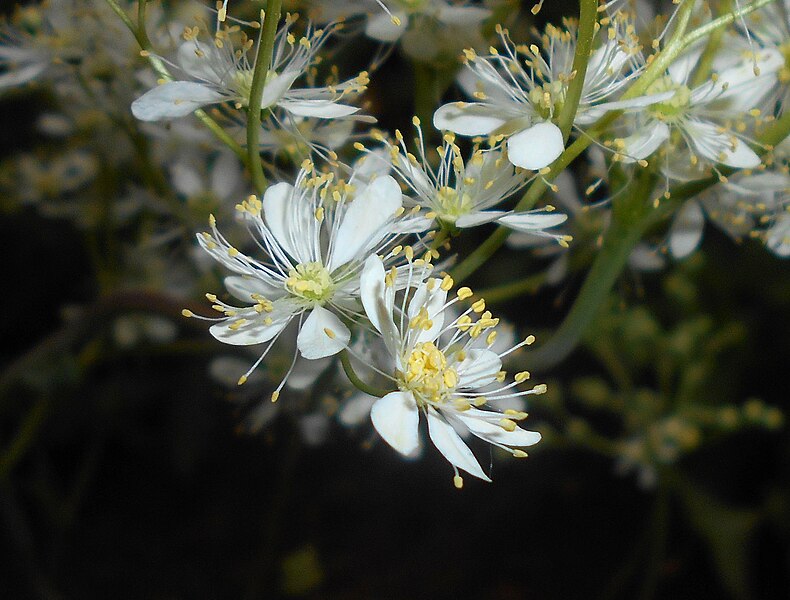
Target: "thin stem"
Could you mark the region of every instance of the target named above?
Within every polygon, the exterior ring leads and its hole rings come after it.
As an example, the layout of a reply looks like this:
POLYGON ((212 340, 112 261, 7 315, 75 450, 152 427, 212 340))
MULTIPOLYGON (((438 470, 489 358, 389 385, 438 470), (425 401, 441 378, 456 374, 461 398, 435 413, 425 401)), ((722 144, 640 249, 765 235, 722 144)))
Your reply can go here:
POLYGON ((777 0, 756 0, 755 2, 720 17, 694 30, 684 37, 681 43, 683 48, 687 47, 698 40, 707 36, 717 29, 720 29, 732 23, 736 20, 749 14, 777 0))
POLYGON ((572 68, 572 79, 568 86, 564 102, 558 118, 558 125, 563 135, 564 140, 568 141, 581 97, 588 64, 596 31, 598 0, 580 0, 580 11, 576 45, 572 68))
POLYGON ((363 381, 354 370, 350 360, 350 356, 347 350, 342 350, 339 355, 343 369, 349 380, 356 388, 363 392, 372 396, 382 397, 389 393, 389 391, 372 386, 363 381))
POLYGON ((21 426, 17 434, 7 448, 0 457, 0 481, 5 480, 8 476, 10 472, 23 457, 36 438, 38 432, 45 420, 51 403, 49 396, 45 395, 40 398, 33 406, 21 426))
MULTIPOLYGON (((724 28, 720 28, 711 33, 704 50, 701 55, 695 68, 690 87, 693 89, 708 80, 712 71, 714 59, 719 51, 725 30, 724 28)), ((720 0, 719 9, 719 13, 731 10, 731 0, 720 0)))
POLYGON ((259 41, 255 61, 249 99, 246 134, 247 142, 247 160, 254 187, 257 193, 262 196, 267 186, 267 181, 260 158, 259 139, 261 124, 262 97, 272 58, 274 44, 281 13, 282 0, 268 0, 263 22, 261 37, 259 41))
POLYGON ((626 263, 634 247, 641 238, 644 232, 654 221, 654 212, 649 201, 655 181, 655 176, 644 170, 633 194, 624 198, 622 203, 613 204, 612 223, 607 231, 602 248, 598 254, 570 311, 558 329, 547 342, 535 350, 528 352, 527 358, 532 369, 540 369, 552 366, 563 360, 575 347, 587 327, 598 313, 601 306, 626 263))

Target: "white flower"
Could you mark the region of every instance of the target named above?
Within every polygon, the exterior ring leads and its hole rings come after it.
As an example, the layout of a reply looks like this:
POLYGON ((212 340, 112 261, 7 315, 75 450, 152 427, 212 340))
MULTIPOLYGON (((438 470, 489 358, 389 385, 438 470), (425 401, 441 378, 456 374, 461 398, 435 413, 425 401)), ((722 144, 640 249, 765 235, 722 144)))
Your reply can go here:
POLYGON ((430 266, 409 264, 386 272, 380 256, 372 255, 367 259, 360 280, 362 303, 371 322, 380 334, 395 364, 395 373, 391 378, 399 389, 375 401, 371 409, 371 420, 376 430, 386 442, 403 455, 410 456, 420 449, 418 428, 421 413, 425 416, 431 441, 453 466, 456 487, 463 485, 458 469, 486 481, 490 480, 456 429, 464 430, 518 457, 527 455, 517 448, 536 444, 541 434, 519 428, 515 423, 528 415, 516 410, 484 410, 487 398, 497 400, 545 392, 545 385, 539 385, 527 391, 512 390, 530 376, 527 372, 518 373, 513 383, 503 385, 502 357, 518 348, 533 341, 531 337, 511 349, 498 353, 491 350, 496 338, 495 326, 498 322, 479 300, 459 316, 447 320, 447 309, 459 300, 472 296, 469 288, 461 288, 454 300, 446 300, 453 279, 427 278, 430 266), (406 274, 406 290, 400 301, 396 301, 396 282, 406 274), (479 388, 489 388, 486 398, 479 396, 479 388), (484 348, 477 345, 481 337, 485 342, 484 348), (479 315, 479 319, 473 320, 471 314, 479 315))
MULTIPOLYGON (((403 212, 400 187, 390 176, 379 177, 367 184, 360 184, 353 175, 349 181, 336 180, 332 174, 317 174, 311 164, 305 164, 293 185, 284 182, 269 186, 262 201, 252 196, 236 208, 247 222, 252 236, 265 257, 261 260, 244 254, 230 245, 218 231, 212 216, 211 231, 198 235, 199 244, 215 259, 236 274, 225 279, 228 292, 248 305, 240 307, 231 306, 208 294, 216 310, 223 314, 209 330, 220 341, 234 345, 268 344, 248 374, 259 364, 289 322, 297 317, 299 325, 297 348, 304 358, 316 359, 336 354, 348 344, 352 333, 341 318, 353 319, 358 315, 359 275, 366 256, 392 246, 404 231, 403 221, 396 223, 397 216, 403 212)), ((285 380, 275 392, 275 399, 285 380)))
POLYGON ((453 134, 445 133, 439 153, 439 164, 436 170, 429 164, 419 120, 414 118, 418 136, 415 141, 420 158, 409 152, 399 131, 395 133, 399 144, 394 144, 380 136, 373 136, 386 144, 388 159, 381 152, 368 151, 368 157, 393 170, 406 185, 412 195, 406 203, 428 209, 425 217, 436 220, 443 226, 462 229, 494 222, 518 231, 524 231, 553 239, 565 247, 570 240, 568 236, 549 233, 544 230, 556 226, 568 219, 565 214, 553 213, 554 208, 550 206, 542 209, 518 212, 501 210, 488 210, 507 199, 529 182, 525 173, 508 162, 506 152, 500 149, 484 150, 475 145, 470 160, 465 162, 453 134))
POLYGON ((668 68, 667 73, 652 83, 648 90, 649 95, 671 95, 667 98, 642 107, 629 109, 635 116, 632 126, 633 133, 614 141, 622 162, 630 163, 647 158, 661 147, 666 147, 667 163, 663 168, 668 177, 687 179, 698 178, 701 167, 719 163, 729 167, 751 169, 760 165, 760 158, 748 145, 739 132, 747 128, 746 118, 751 104, 756 101, 754 90, 762 90, 758 97, 768 91, 760 87, 766 73, 778 68, 776 57, 766 52, 753 58, 761 65, 762 78, 755 75, 752 61, 740 59, 722 70, 713 78, 693 89, 689 87, 691 77, 702 51, 693 51, 678 59, 668 68), (680 162, 683 156, 687 157, 686 164, 680 162))
POLYGON ((784 170, 777 169, 753 174, 739 174, 717 185, 701 197, 690 200, 677 212, 670 229, 668 244, 671 254, 678 259, 684 258, 698 248, 702 238, 706 215, 735 240, 747 236, 764 240, 767 247, 779 257, 790 257, 790 230, 788 224, 790 205, 790 175, 784 170))
MULTIPOLYGON (((234 46, 233 39, 237 26, 217 30, 212 43, 201 43, 198 38, 199 28, 186 29, 184 34, 185 42, 178 49, 178 66, 189 80, 169 81, 151 90, 132 103, 132 112, 139 120, 152 121, 186 116, 206 105, 228 102, 233 102, 237 108, 248 107, 255 65, 249 62, 248 53, 255 45, 242 31, 239 49, 234 46)), ((331 83, 324 87, 291 88, 296 80, 305 75, 316 60, 316 54, 331 34, 331 27, 325 30, 315 30, 309 26, 306 35, 297 41, 289 29, 295 19, 289 15, 276 37, 274 50, 262 94, 262 108, 278 107, 297 117, 342 118, 357 112, 359 108, 338 102, 346 95, 361 93, 369 82, 366 73, 345 82, 331 83)))
MULTIPOLYGON (((466 69, 459 79, 461 85, 477 102, 453 102, 440 107, 434 115, 434 124, 438 129, 447 130, 466 136, 507 136, 508 159, 515 165, 529 170, 539 170, 549 165, 562 153, 564 146, 562 133, 553 121, 564 103, 571 75, 577 35, 575 23, 567 22, 565 29, 548 26, 542 39, 543 53, 534 45, 515 45, 506 31, 498 27, 504 51, 481 56, 470 50, 465 51, 466 69)), ((642 104, 645 99, 636 99, 626 102, 608 101, 639 73, 641 65, 638 42, 624 17, 617 16, 612 18, 609 34, 590 58, 575 122, 577 126, 592 123, 607 110, 642 104)))

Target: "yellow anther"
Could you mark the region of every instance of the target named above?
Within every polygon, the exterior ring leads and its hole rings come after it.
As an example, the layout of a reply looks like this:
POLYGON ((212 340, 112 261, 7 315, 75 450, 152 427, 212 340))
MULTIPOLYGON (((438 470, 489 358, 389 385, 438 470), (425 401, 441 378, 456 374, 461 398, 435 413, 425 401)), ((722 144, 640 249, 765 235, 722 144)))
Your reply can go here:
POLYGON ((522 371, 515 374, 514 379, 516 383, 520 383, 530 378, 531 376, 530 372, 526 371, 522 371))
POLYGON ((472 304, 472 310, 476 313, 480 313, 485 310, 485 300, 481 298, 472 304))
POLYGON ((528 454, 524 451, 519 449, 514 449, 512 453, 513 456, 517 458, 527 458, 528 454))
POLYGON ((457 292, 457 296, 459 300, 463 300, 468 298, 472 296, 473 294, 472 290, 468 287, 461 287, 457 292))
POLYGON ((328 328, 324 328, 323 330, 326 335, 331 339, 335 339, 336 335, 334 331, 328 328))
POLYGON ((277 402, 278 399, 280 395, 280 392, 278 391, 274 391, 271 396, 271 402, 273 403, 277 402))
POLYGON ((181 312, 182 316, 189 318, 194 317, 194 313, 191 310, 187 309, 183 309, 181 312))
POLYGON ((509 432, 511 432, 515 430, 517 426, 513 420, 507 418, 503 418, 498 423, 500 427, 509 432))
POLYGON ((247 379, 248 379, 246 375, 242 375, 238 380, 237 385, 240 386, 246 383, 247 379))
POLYGON ((456 474, 453 478, 453 483, 456 489, 462 489, 463 485, 463 478, 459 475, 456 474))

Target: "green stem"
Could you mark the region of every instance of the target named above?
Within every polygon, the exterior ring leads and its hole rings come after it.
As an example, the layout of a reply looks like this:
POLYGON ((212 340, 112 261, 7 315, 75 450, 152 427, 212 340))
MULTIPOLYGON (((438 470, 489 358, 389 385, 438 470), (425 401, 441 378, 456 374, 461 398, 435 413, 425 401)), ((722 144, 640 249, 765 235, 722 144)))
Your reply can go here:
POLYGON ((756 0, 755 2, 717 18, 691 32, 681 40, 681 48, 684 49, 698 40, 703 38, 709 35, 716 30, 720 29, 732 23, 737 19, 741 18, 763 7, 776 1, 777 0, 756 0))
POLYGON ((412 61, 414 75, 415 97, 415 114, 423 124, 431 123, 433 112, 439 100, 437 96, 436 83, 437 74, 428 63, 416 61, 412 61))
POLYGON ((267 183, 260 157, 259 140, 261 121, 262 97, 271 62, 276 35, 281 13, 282 0, 268 0, 262 27, 261 37, 259 41, 255 61, 249 99, 247 123, 247 160, 254 187, 259 196, 263 196, 267 183))
POLYGON ((521 280, 477 291, 476 295, 486 300, 486 303, 495 303, 511 299, 522 295, 525 293, 536 293, 546 281, 546 274, 542 272, 531 275, 521 280))
POLYGON ((558 118, 558 125, 566 142, 570 135, 582 93, 584 81, 596 31, 598 0, 580 0, 579 24, 574 58, 572 68, 573 77, 568 86, 564 102, 558 118))
POLYGON ((372 396, 382 397, 389 393, 389 391, 372 386, 363 381, 354 370, 350 360, 350 356, 347 350, 342 350, 339 355, 343 369, 349 380, 356 388, 363 392, 372 396))
POLYGON ((634 247, 640 240, 644 232, 655 221, 655 213, 649 200, 655 181, 655 176, 644 170, 634 193, 613 204, 612 221, 600 250, 570 311, 558 329, 547 342, 537 349, 526 353, 531 368, 542 369, 556 364, 565 358, 574 348, 589 324, 598 313, 601 306, 626 263, 634 247))

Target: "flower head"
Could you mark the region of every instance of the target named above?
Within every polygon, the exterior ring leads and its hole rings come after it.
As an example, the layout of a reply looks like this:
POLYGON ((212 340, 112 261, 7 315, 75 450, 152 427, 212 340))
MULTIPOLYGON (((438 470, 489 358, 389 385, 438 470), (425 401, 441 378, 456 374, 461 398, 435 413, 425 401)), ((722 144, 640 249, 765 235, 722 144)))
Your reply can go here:
MULTIPOLYGON (((224 280, 229 292, 247 305, 240 307, 229 305, 212 294, 207 295, 221 315, 210 330, 214 338, 235 345, 269 344, 250 372, 258 365, 289 322, 296 318, 299 324, 297 347, 303 358, 316 359, 336 354, 348 344, 351 333, 344 320, 352 320, 358 315, 359 275, 366 258, 372 253, 389 251, 408 229, 409 221, 399 218, 402 212, 400 188, 392 177, 382 176, 361 184, 353 174, 348 181, 335 178, 333 173, 318 173, 307 160, 293 185, 284 182, 269 186, 262 201, 253 195, 237 207, 263 256, 260 260, 235 249, 220 233, 212 216, 211 231, 198 235, 199 244, 214 258, 235 274, 224 280)), ((393 256, 389 262, 393 264, 403 259, 393 256)))
POLYGON ((485 310, 485 302, 479 299, 467 310, 450 318, 448 308, 473 294, 467 287, 459 289, 455 298, 447 300, 453 282, 449 276, 442 278, 430 277, 430 264, 410 264, 386 271, 381 257, 372 254, 366 261, 360 281, 362 303, 372 324, 381 335, 395 365, 395 372, 389 377, 398 389, 377 400, 371 408, 371 419, 375 428, 388 444, 407 457, 419 449, 418 427, 421 413, 425 416, 431 441, 454 467, 456 487, 463 485, 458 469, 484 480, 491 481, 457 431, 466 431, 518 457, 527 456, 520 447, 533 445, 540 440, 540 433, 520 429, 515 422, 526 418, 527 414, 516 410, 500 411, 485 409, 488 399, 497 400, 545 392, 545 384, 525 391, 516 390, 516 386, 529 378, 529 372, 517 373, 513 383, 505 384, 501 358, 535 339, 531 336, 521 343, 501 352, 493 351, 498 320, 485 310), (406 279, 401 301, 396 301, 397 281, 406 279), (486 398, 480 395, 481 387, 487 390, 486 398))
MULTIPOLYGON (((152 121, 186 116, 203 106, 231 101, 239 109, 249 104, 255 66, 249 59, 249 52, 257 45, 236 25, 219 25, 211 41, 205 42, 200 40, 201 27, 186 28, 183 35, 185 41, 178 49, 177 67, 185 75, 184 80, 168 81, 146 93, 132 104, 132 111, 139 120, 152 121)), ((318 30, 309 26, 305 35, 298 40, 289 30, 297 18, 288 15, 282 28, 277 32, 274 49, 262 93, 262 108, 278 107, 297 117, 340 118, 355 114, 360 109, 340 102, 345 95, 361 93, 369 82, 365 72, 346 82, 328 82, 326 86, 292 88, 298 78, 308 75, 309 68, 316 62, 316 55, 332 33, 332 26, 318 30)))

